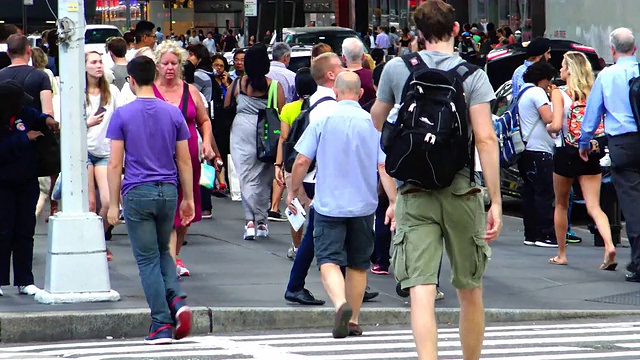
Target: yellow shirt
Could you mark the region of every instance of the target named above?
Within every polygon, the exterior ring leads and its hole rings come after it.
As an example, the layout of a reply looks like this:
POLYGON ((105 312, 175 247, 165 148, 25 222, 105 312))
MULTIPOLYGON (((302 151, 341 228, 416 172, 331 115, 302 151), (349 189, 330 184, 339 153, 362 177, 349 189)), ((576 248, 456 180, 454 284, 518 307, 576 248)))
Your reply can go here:
POLYGON ((298 100, 287 104, 283 106, 280 116, 281 121, 287 123, 290 127, 301 112, 301 108, 302 106, 303 100, 298 100))

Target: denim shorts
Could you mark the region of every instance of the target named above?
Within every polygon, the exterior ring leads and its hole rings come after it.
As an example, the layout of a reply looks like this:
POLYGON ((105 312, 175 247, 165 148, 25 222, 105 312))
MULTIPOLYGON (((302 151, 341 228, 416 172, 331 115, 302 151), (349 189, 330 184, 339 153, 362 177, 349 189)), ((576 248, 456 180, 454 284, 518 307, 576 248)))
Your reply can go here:
POLYGON ((100 166, 107 166, 109 161, 109 157, 101 157, 95 156, 90 153, 88 153, 87 163, 86 161, 87 166, 91 165, 95 167, 100 166))
POLYGON ((373 227, 374 215, 347 218, 343 217, 333 217, 325 216, 316 212, 314 220, 314 228, 313 233, 315 253, 317 260, 319 266, 329 263, 347 267, 358 270, 367 270, 370 265, 370 258, 374 250, 375 238, 373 227))

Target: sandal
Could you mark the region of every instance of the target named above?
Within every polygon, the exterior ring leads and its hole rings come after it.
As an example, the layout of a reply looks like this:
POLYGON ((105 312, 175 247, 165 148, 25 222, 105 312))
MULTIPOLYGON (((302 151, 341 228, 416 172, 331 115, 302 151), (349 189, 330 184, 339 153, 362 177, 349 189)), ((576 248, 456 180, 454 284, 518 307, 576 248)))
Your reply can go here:
POLYGON ((108 261, 112 261, 113 259, 113 255, 107 246, 106 250, 107 258, 108 261))
MULTIPOLYGON (((58 211, 58 206, 57 201, 51 200, 50 207, 50 216, 54 216, 58 211)), ((49 221, 49 217, 46 217, 45 220, 46 223, 50 222, 49 221)))
POLYGON ((559 257, 557 256, 555 256, 549 259, 549 263, 555 265, 565 265, 565 266, 567 265, 566 261, 565 263, 559 262, 559 257))
POLYGON ((600 265, 600 270, 611 271, 615 271, 617 267, 617 262, 613 261, 607 261, 600 265))

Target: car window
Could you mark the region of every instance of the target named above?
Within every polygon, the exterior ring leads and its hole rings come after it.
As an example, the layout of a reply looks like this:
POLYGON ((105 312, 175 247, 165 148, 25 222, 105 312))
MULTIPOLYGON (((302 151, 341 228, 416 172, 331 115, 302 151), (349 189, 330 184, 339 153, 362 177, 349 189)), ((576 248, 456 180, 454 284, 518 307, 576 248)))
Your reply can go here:
POLYGON ((304 56, 302 57, 291 57, 290 63, 288 67, 288 69, 294 72, 297 72, 297 70, 303 67, 310 67, 310 56, 304 56))
POLYGON ((342 51, 342 42, 347 38, 356 36, 355 33, 347 32, 340 33, 334 33, 326 34, 316 33, 295 35, 291 42, 298 44, 307 44, 314 45, 321 42, 329 45, 333 49, 336 54, 340 55, 342 51))
POLYGON ((123 36, 118 29, 106 28, 101 29, 93 29, 85 31, 85 44, 102 44, 106 43, 108 38, 114 37, 118 37, 123 36))

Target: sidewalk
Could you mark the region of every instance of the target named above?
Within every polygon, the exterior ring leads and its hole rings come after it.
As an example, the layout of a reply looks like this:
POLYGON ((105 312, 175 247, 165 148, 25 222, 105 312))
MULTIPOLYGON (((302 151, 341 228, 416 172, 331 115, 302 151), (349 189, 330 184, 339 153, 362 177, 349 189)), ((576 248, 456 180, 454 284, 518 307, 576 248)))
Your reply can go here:
MULTIPOLYGON (((330 304, 315 309, 286 303, 283 298, 292 262, 285 257, 290 241, 288 223, 271 223, 269 240, 247 241, 242 240, 243 227, 241 203, 214 198, 214 219, 201 221, 192 227, 181 255, 192 275, 181 282, 190 306, 198 308, 198 332, 231 331, 241 328, 258 328, 263 329, 287 327, 320 326, 332 309, 330 304)), ((496 321, 535 320, 559 316, 591 316, 601 314, 605 311, 640 311, 640 284, 624 282, 624 268, 629 257, 629 248, 618 248, 618 272, 605 272, 597 269, 603 258, 603 248, 593 248, 592 236, 585 231, 577 230, 585 240, 582 244, 569 245, 569 266, 552 266, 546 262, 557 250, 523 246, 522 220, 505 216, 505 226, 501 237, 492 245, 493 254, 484 282, 486 309, 495 309, 496 321), (570 313, 563 310, 577 310, 582 312, 570 313)), ((34 321, 46 316, 43 327, 63 321, 61 316, 43 313, 65 314, 94 328, 84 333, 78 328, 69 329, 73 338, 92 338, 109 328, 102 321, 121 329, 120 336, 143 335, 147 325, 146 304, 124 226, 114 229, 113 240, 107 243, 114 255, 110 268, 112 288, 120 293, 121 301, 113 303, 70 304, 53 306, 36 303, 32 297, 18 296, 16 287, 3 287, 5 296, 0 298, 0 332, 3 341, 40 341, 46 332, 35 335, 26 328, 14 333, 8 327, 12 320, 24 327, 24 314, 34 321), (103 319, 93 321, 89 315, 103 319)), ((369 324, 406 323, 407 301, 395 295, 395 282, 392 276, 369 275, 371 290, 381 292, 376 301, 364 305, 365 319, 369 324)), ((36 285, 43 286, 46 254, 46 225, 43 217, 38 221, 34 262, 36 285)), ((445 299, 437 303, 437 308, 443 309, 442 322, 458 315, 455 309, 458 305, 454 290, 450 283, 450 269, 446 259, 441 278, 445 299)), ((317 297, 329 301, 322 287, 315 263, 309 273, 307 286, 317 297)))

